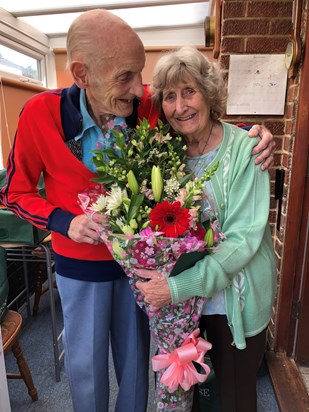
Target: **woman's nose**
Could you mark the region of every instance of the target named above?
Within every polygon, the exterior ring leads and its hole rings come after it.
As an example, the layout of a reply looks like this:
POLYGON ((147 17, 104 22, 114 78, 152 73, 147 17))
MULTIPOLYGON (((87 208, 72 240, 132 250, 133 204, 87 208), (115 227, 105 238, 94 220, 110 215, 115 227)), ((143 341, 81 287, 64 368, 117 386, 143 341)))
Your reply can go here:
POLYGON ((177 96, 177 97, 175 101, 175 111, 178 113, 182 113, 185 109, 185 101, 181 96, 177 96))

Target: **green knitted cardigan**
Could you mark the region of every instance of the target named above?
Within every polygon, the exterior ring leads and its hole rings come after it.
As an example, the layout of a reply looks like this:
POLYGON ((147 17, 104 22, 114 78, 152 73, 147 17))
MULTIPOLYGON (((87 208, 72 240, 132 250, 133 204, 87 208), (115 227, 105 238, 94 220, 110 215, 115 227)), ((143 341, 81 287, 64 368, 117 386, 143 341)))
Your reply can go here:
POLYGON ((255 165, 251 150, 257 143, 257 138, 248 138, 247 132, 235 126, 222 122, 224 133, 223 141, 217 155, 210 166, 219 160, 219 166, 210 183, 215 196, 222 231, 226 236, 226 240, 220 244, 214 254, 206 256, 195 263, 193 267, 183 271, 176 276, 168 279, 173 303, 177 303, 185 300, 192 296, 203 296, 209 298, 219 291, 224 290, 228 323, 234 339, 233 343, 238 348, 243 350, 246 346, 245 337, 255 336, 267 327, 270 318, 276 287, 276 264, 273 243, 268 222, 270 198, 270 185, 268 172, 261 171, 260 165, 255 165))

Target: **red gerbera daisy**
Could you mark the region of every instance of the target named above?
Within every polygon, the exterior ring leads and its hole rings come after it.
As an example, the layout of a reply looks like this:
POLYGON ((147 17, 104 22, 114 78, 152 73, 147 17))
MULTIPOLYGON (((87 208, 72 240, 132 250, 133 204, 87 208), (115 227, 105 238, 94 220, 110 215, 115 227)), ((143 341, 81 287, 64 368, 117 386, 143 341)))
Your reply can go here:
POLYGON ((188 209, 182 209, 180 202, 169 203, 168 201, 164 201, 157 204, 154 208, 149 215, 150 221, 150 225, 152 229, 164 233, 166 237, 175 238, 183 235, 189 228, 190 217, 188 209))

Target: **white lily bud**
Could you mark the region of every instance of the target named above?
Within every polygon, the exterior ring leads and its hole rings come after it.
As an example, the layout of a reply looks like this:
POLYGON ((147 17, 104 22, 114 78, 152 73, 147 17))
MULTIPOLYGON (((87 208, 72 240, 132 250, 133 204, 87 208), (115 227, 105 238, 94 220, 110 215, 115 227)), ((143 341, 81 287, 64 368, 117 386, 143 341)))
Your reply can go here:
POLYGON ((131 170, 127 173, 128 185, 129 187, 132 192, 132 193, 137 194, 141 191, 140 190, 138 183, 134 174, 132 170, 131 170))
POLYGON ((161 174, 161 171, 159 166, 153 166, 152 168, 151 179, 153 196, 155 201, 158 202, 160 201, 163 189, 163 182, 161 174))

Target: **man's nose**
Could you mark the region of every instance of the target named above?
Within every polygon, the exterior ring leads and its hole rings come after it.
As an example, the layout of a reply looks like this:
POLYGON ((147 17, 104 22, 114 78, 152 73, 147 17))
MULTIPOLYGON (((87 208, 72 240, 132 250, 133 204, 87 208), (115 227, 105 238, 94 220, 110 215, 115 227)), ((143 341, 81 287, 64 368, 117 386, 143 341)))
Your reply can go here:
POLYGON ((142 97, 144 93, 144 89, 142 81, 142 77, 141 74, 139 74, 134 77, 133 82, 131 89, 131 93, 140 98, 142 97))

